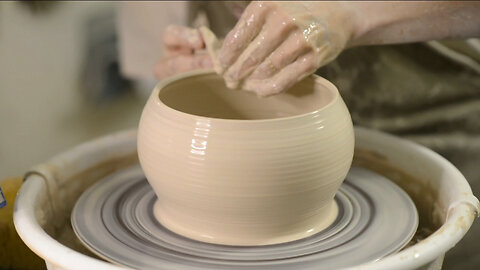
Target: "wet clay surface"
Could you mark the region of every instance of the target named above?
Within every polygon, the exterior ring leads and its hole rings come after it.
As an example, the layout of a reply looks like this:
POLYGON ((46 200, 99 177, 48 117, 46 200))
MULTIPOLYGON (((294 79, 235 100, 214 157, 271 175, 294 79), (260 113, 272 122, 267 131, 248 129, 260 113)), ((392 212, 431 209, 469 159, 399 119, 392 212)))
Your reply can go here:
MULTIPOLYGON (((63 224, 60 226, 49 226, 44 228, 47 233, 64 245, 74 250, 94 258, 100 259, 100 258, 87 249, 79 240, 74 233, 70 221, 70 215, 74 205, 80 195, 89 187, 99 180, 120 169, 138 163, 138 157, 137 152, 133 152, 127 155, 116 157, 103 161, 92 167, 77 174, 72 175, 67 180, 62 181, 67 186, 60 189, 67 189, 58 195, 63 207, 53 214, 57 220, 61 220, 62 221, 56 224, 63 224), (75 192, 70 192, 66 190, 75 190, 75 192)), ((55 179, 56 177, 57 168, 52 164, 48 169, 55 179)))
POLYGON ((353 126, 347 109, 334 86, 320 77, 312 76, 293 87, 290 92, 263 99, 244 91, 226 89, 222 78, 209 70, 181 75, 159 84, 152 94, 142 114, 138 131, 138 147, 139 159, 146 177, 158 197, 157 217, 163 225, 178 234, 201 241, 219 244, 246 246, 276 244, 296 240, 323 230, 335 219, 329 206, 349 169, 353 154, 354 142, 353 126))

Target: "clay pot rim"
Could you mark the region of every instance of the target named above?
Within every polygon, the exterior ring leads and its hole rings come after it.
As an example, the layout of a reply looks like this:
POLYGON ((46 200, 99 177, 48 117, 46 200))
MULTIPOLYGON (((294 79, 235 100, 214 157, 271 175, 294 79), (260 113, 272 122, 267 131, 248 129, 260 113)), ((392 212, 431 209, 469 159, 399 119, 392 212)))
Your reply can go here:
POLYGON ((333 94, 331 100, 325 105, 310 112, 291 116, 265 119, 231 119, 208 117, 187 113, 173 108, 161 101, 160 92, 170 84, 182 79, 190 77, 206 75, 212 75, 217 73, 212 69, 203 69, 201 70, 195 70, 171 76, 159 82, 155 87, 152 93, 155 98, 154 103, 162 109, 168 112, 183 118, 188 118, 194 120, 202 119, 211 122, 234 124, 275 123, 304 119, 310 119, 316 115, 321 113, 327 110, 338 102, 340 98, 340 94, 336 86, 332 83, 324 78, 317 75, 313 74, 303 80, 314 80, 315 84, 323 85, 328 91, 333 94))

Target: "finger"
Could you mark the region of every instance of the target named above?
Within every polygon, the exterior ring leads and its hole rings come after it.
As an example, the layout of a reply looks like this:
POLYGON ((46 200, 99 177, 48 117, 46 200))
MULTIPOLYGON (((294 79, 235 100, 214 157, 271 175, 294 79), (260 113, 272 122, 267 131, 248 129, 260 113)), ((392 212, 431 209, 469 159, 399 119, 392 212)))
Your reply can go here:
POLYGON ((282 70, 283 68, 292 63, 300 56, 308 52, 311 48, 307 43, 304 38, 300 30, 293 32, 274 52, 261 63, 249 77, 251 79, 255 79, 262 80, 271 77, 275 74, 282 70))
POLYGON ((208 68, 212 68, 213 64, 210 55, 207 53, 199 53, 201 54, 185 55, 181 55, 174 57, 164 59, 157 62, 154 68, 154 72, 155 76, 159 79, 163 79, 170 76, 181 73, 194 70, 208 68))
POLYGON ((284 15, 277 13, 274 15, 269 17, 261 32, 257 36, 242 53, 237 60, 228 70, 225 75, 233 80, 241 80, 247 76, 274 51, 277 47, 281 45, 282 43, 292 31, 296 27, 292 24, 287 23, 284 15))
POLYGON ((164 57, 172 57, 180 55, 193 55, 194 53, 194 51, 192 49, 183 47, 173 48, 167 48, 169 47, 165 48, 164 57))
POLYGON ((248 5, 244 12, 235 26, 227 35, 221 48, 218 55, 220 64, 225 71, 229 66, 233 64, 238 57, 252 40, 255 38, 260 31, 265 20, 265 15, 270 4, 267 3, 255 1, 248 5))
POLYGON ((294 62, 283 69, 272 77, 265 80, 252 79, 248 78, 243 85, 243 89, 257 93, 260 96, 268 96, 280 93, 287 90, 296 83, 312 73, 316 70, 317 66, 315 65, 316 61, 316 57, 312 51, 301 56, 294 62))
POLYGON ((204 48, 204 43, 199 31, 196 29, 189 28, 184 26, 174 25, 169 25, 163 33, 162 38, 164 45, 168 48, 180 48, 199 49, 204 48))

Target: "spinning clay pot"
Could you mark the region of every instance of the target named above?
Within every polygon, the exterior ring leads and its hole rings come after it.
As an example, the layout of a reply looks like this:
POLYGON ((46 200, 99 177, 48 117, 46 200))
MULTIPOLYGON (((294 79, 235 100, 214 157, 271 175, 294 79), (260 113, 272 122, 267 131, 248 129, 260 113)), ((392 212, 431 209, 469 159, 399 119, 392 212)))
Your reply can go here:
POLYGON ((144 109, 138 130, 138 152, 141 165, 150 184, 158 197, 155 207, 156 218, 171 231, 196 240, 226 245, 266 245, 296 240, 313 234, 327 227, 337 217, 337 208, 333 199, 349 169, 353 157, 354 141, 353 127, 349 113, 335 86, 321 77, 313 76, 306 78, 285 93, 267 98, 260 98, 248 92, 226 88, 222 79, 212 71, 196 71, 173 77, 163 81, 155 88, 144 109))

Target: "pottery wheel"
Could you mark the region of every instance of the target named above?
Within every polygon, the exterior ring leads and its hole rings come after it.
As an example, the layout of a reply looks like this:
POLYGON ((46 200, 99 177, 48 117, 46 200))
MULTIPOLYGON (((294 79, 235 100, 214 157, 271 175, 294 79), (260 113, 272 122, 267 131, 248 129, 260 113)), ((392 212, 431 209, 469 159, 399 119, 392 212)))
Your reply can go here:
POLYGON ((153 209, 156 197, 138 165, 119 171, 100 181, 83 193, 77 202, 72 213, 72 225, 76 234, 85 246, 101 257, 114 263, 138 269, 305 269, 328 269, 346 267, 376 260, 399 250, 409 242, 417 229, 418 217, 414 203, 404 191, 383 176, 359 167, 352 167, 335 198, 340 212, 334 223, 321 232, 306 238, 286 243, 262 246, 232 246, 211 244, 197 241, 175 234, 164 227, 154 218, 153 209))

